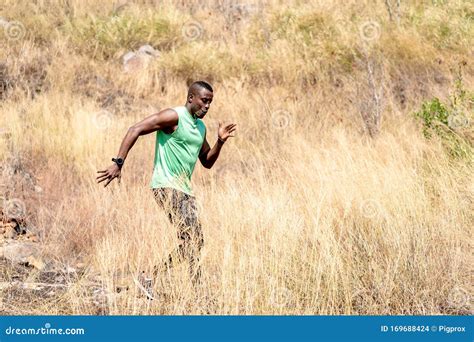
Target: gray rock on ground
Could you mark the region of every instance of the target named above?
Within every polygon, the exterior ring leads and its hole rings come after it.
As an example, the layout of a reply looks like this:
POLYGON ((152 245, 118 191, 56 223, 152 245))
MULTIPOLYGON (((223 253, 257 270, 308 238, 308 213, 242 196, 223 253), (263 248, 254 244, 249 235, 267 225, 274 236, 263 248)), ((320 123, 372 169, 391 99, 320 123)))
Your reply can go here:
POLYGON ((125 72, 132 72, 147 68, 151 61, 156 58, 159 58, 160 54, 158 50, 156 50, 151 46, 147 44, 140 47, 137 52, 130 51, 125 54, 122 58, 123 62, 123 67, 125 72))
POLYGON ((28 263, 28 258, 40 258, 40 249, 37 243, 27 242, 14 242, 0 247, 0 257, 6 258, 12 262, 17 263, 28 263))

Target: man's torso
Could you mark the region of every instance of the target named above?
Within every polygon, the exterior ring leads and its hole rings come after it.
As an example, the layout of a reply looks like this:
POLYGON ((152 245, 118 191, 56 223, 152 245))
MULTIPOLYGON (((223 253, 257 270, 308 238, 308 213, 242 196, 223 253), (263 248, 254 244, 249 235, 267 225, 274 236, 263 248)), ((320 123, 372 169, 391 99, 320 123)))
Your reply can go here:
POLYGON ((154 170, 151 185, 152 188, 170 187, 184 192, 190 195, 193 195, 191 187, 191 176, 198 158, 205 137, 206 129, 202 120, 193 118, 186 108, 185 106, 172 108, 178 113, 178 123, 175 127, 161 131, 157 131, 155 149, 154 170))

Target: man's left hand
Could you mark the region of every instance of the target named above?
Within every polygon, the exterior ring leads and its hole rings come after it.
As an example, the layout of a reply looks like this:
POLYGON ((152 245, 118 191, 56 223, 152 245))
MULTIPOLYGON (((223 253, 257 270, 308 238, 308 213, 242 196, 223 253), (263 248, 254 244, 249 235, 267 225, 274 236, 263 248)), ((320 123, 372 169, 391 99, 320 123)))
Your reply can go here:
POLYGON ((218 133, 218 138, 223 141, 225 142, 229 137, 234 137, 235 135, 231 133, 234 133, 236 129, 236 124, 233 123, 225 124, 221 122, 219 122, 218 133))

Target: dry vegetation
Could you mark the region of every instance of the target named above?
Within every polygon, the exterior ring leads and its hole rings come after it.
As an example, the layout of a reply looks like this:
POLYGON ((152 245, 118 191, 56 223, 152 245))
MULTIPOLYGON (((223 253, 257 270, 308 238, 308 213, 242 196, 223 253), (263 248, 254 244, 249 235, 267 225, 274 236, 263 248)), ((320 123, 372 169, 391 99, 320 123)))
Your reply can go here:
MULTIPOLYGON (((399 1, 379 0, 254 2, 218 1, 153 1, 117 2, 95 1, 0 0, 0 15, 2 19, 0 61, 0 183, 4 212, 13 199, 26 207, 16 212, 41 238, 42 258, 56 265, 71 265, 78 270, 75 276, 62 281, 68 287, 51 295, 24 289, 0 289, 3 314, 465 314, 471 310, 472 276, 472 239, 474 191, 472 177, 474 54, 474 4, 466 0, 399 1), (218 119, 237 122, 238 135, 227 144, 215 167, 209 171, 197 165, 193 178, 206 240, 203 252, 204 282, 198 289, 189 282, 186 264, 164 275, 154 286, 161 298, 151 302, 140 297, 130 281, 134 273, 151 270, 176 244, 175 231, 157 206, 148 187, 152 171, 154 134, 140 138, 128 157, 120 187, 115 182, 105 189, 95 183, 95 171, 108 166, 129 126, 160 108, 184 104, 187 83, 205 78, 215 87, 215 101, 205 120, 210 144, 214 144, 218 119), (147 43, 161 52, 147 67, 132 73, 123 72, 122 55, 147 43), (421 106, 437 97, 446 109, 448 118, 430 120, 437 113, 421 106), (413 115, 421 111, 425 121, 413 115)), ((37 281, 42 272, 2 260, 2 282, 37 281)))

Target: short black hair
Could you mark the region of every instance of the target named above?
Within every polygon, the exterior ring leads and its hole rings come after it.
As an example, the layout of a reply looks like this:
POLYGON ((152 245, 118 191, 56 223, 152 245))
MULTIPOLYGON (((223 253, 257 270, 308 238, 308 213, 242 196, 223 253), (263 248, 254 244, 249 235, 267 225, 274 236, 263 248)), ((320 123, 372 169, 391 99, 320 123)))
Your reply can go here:
POLYGON ((208 83, 204 81, 197 81, 193 83, 192 83, 188 89, 188 95, 192 94, 196 90, 199 88, 204 88, 211 92, 213 92, 213 90, 212 86, 208 83))

